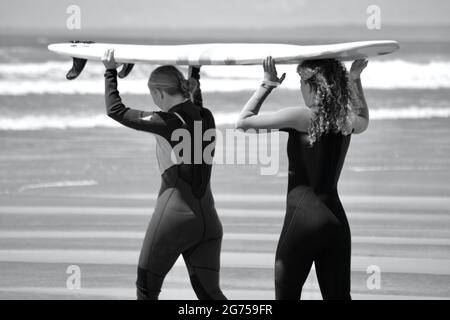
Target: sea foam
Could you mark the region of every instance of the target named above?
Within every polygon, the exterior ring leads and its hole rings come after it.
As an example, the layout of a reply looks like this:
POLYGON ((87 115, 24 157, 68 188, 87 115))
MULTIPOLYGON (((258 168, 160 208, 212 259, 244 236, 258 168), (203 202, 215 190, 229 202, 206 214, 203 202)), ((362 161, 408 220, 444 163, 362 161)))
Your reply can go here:
MULTIPOLYGON (((89 62, 78 79, 68 82, 64 76, 71 66, 70 62, 49 61, 42 63, 18 63, 0 64, 0 94, 7 95, 50 94, 103 94, 104 90, 103 79, 104 66, 97 62, 89 62)), ((427 63, 421 63, 402 60, 389 60, 385 61, 371 61, 362 76, 364 88, 371 89, 433 89, 450 88, 450 61, 434 61, 427 63)), ((230 92, 248 90, 254 90, 259 84, 263 75, 262 66, 205 66, 202 70, 201 87, 204 92, 230 92)), ((127 78, 119 81, 119 88, 122 93, 139 94, 148 94, 147 82, 148 76, 155 66, 148 65, 138 65, 127 78)), ((292 90, 299 90, 299 78, 295 71, 296 65, 278 65, 279 74, 286 72, 287 76, 281 88, 292 90)), ((181 71, 186 71, 186 67, 181 67, 181 71)))

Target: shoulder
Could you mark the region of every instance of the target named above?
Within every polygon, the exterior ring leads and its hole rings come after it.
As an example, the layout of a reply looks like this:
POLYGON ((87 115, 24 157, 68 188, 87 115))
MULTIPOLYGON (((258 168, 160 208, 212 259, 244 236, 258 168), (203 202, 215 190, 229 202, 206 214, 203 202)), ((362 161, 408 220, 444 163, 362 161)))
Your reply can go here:
POLYGON ((148 121, 153 123, 156 124, 173 127, 180 127, 184 124, 184 120, 180 117, 180 115, 174 112, 154 111, 149 114, 143 117, 142 118, 143 121, 148 121))
POLYGON ((201 109, 202 115, 202 119, 205 121, 207 128, 216 128, 216 124, 215 119, 212 113, 209 109, 205 108, 203 108, 201 109))
POLYGON ((287 128, 282 131, 287 131, 288 128, 296 130, 302 132, 307 132, 311 124, 312 110, 307 107, 290 107, 288 108, 284 108, 277 112, 282 117, 286 120, 287 128))
POLYGON ((152 113, 152 117, 155 117, 156 119, 167 120, 171 120, 176 118, 175 114, 171 112, 159 111, 155 111, 152 113))
POLYGON ((209 109, 209 108, 202 107, 204 108, 200 108, 200 111, 203 116, 212 117, 212 118, 214 117, 212 113, 209 109))
POLYGON ((307 107, 287 107, 289 108, 284 108, 279 111, 280 112, 284 113, 285 115, 301 117, 310 117, 312 113, 311 109, 307 107))

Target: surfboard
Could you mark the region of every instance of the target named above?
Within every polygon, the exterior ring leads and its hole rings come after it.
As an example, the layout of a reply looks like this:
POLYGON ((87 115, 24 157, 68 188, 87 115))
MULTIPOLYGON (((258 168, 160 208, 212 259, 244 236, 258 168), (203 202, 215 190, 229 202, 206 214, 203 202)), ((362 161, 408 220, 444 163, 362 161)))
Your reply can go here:
POLYGON ((261 64, 265 57, 272 56, 277 64, 296 64, 304 60, 334 58, 342 61, 359 59, 388 54, 396 51, 399 47, 399 42, 390 40, 365 41, 320 45, 266 44, 262 43, 220 43, 177 45, 139 45, 85 42, 80 41, 52 44, 48 46, 49 51, 74 58, 73 76, 79 68, 83 68, 87 60, 100 60, 107 49, 114 49, 114 55, 116 62, 125 64, 122 75, 128 74, 134 63, 144 63, 162 65, 168 64, 173 65, 250 65, 261 64))

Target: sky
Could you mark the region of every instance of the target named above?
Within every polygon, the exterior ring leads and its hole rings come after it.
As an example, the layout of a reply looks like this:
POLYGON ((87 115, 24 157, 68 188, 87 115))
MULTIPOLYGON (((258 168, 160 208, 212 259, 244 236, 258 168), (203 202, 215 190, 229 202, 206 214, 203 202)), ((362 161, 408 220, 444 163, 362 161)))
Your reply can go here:
POLYGON ((3 0, 0 3, 0 28, 6 30, 35 30, 39 29, 62 30, 66 29, 66 21, 70 15, 65 12, 70 5, 77 5, 81 11, 81 27, 85 30, 132 29, 147 29, 170 28, 176 29, 193 28, 201 29, 216 28, 228 29, 251 28, 283 28, 324 25, 365 25, 368 15, 366 11, 369 5, 377 5, 380 9, 382 23, 388 25, 403 25, 412 26, 449 24, 450 0, 444 0, 323 0, 131 0, 125 1, 107 0, 3 0))

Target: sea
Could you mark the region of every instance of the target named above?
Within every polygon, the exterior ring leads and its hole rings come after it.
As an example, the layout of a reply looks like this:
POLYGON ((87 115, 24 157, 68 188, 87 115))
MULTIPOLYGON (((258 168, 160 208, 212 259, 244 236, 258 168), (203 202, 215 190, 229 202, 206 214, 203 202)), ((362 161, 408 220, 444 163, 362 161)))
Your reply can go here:
MULTIPOLYGON (((102 96, 104 91, 103 76, 104 66, 97 62, 89 62, 80 77, 74 81, 67 81, 64 76, 71 66, 71 61, 46 50, 49 43, 77 39, 77 34, 60 36, 47 32, 31 36, 23 33, 3 35, 0 41, 0 130, 34 130, 105 127, 118 125, 105 116, 102 96)), ((391 27, 392 32, 386 32, 380 36, 400 41, 401 49, 393 54, 371 59, 362 76, 363 85, 370 104, 371 119, 375 121, 390 119, 429 119, 450 117, 450 43, 446 34, 447 27, 429 28, 422 34, 415 29, 391 27)), ((234 122, 239 111, 262 77, 262 66, 204 66, 202 70, 201 87, 206 96, 206 103, 214 111, 217 125, 230 125, 234 122)), ((147 86, 148 76, 156 66, 148 65, 137 65, 129 76, 119 82, 119 89, 125 100, 133 106, 154 110, 147 86)), ((295 65, 279 65, 279 73, 286 72, 287 77, 283 84, 269 100, 266 110, 302 105, 303 101, 299 95, 299 79, 295 71, 295 65)), ((353 32, 351 37, 338 36, 346 33, 348 28, 333 27, 328 39, 323 27, 317 30, 317 39, 313 38, 315 29, 311 27, 307 35, 301 34, 297 38, 295 31, 283 36, 279 42, 294 44, 322 44, 353 40, 365 40, 368 30, 353 32)), ((162 43, 161 38, 139 36, 127 37, 122 33, 119 37, 109 36, 108 42, 158 44, 162 43)), ((212 36, 191 39, 178 33, 169 38, 171 43, 208 42, 212 36)), ((249 38, 249 42, 278 42, 276 36, 266 39, 260 35, 257 39, 249 38)), ((215 42, 229 42, 236 39, 221 36, 215 42)), ((370 33, 370 38, 380 38, 374 33, 370 33)), ((179 67, 183 72, 187 71, 185 67, 179 67)), ((238 41, 246 40, 239 37, 238 41)))

